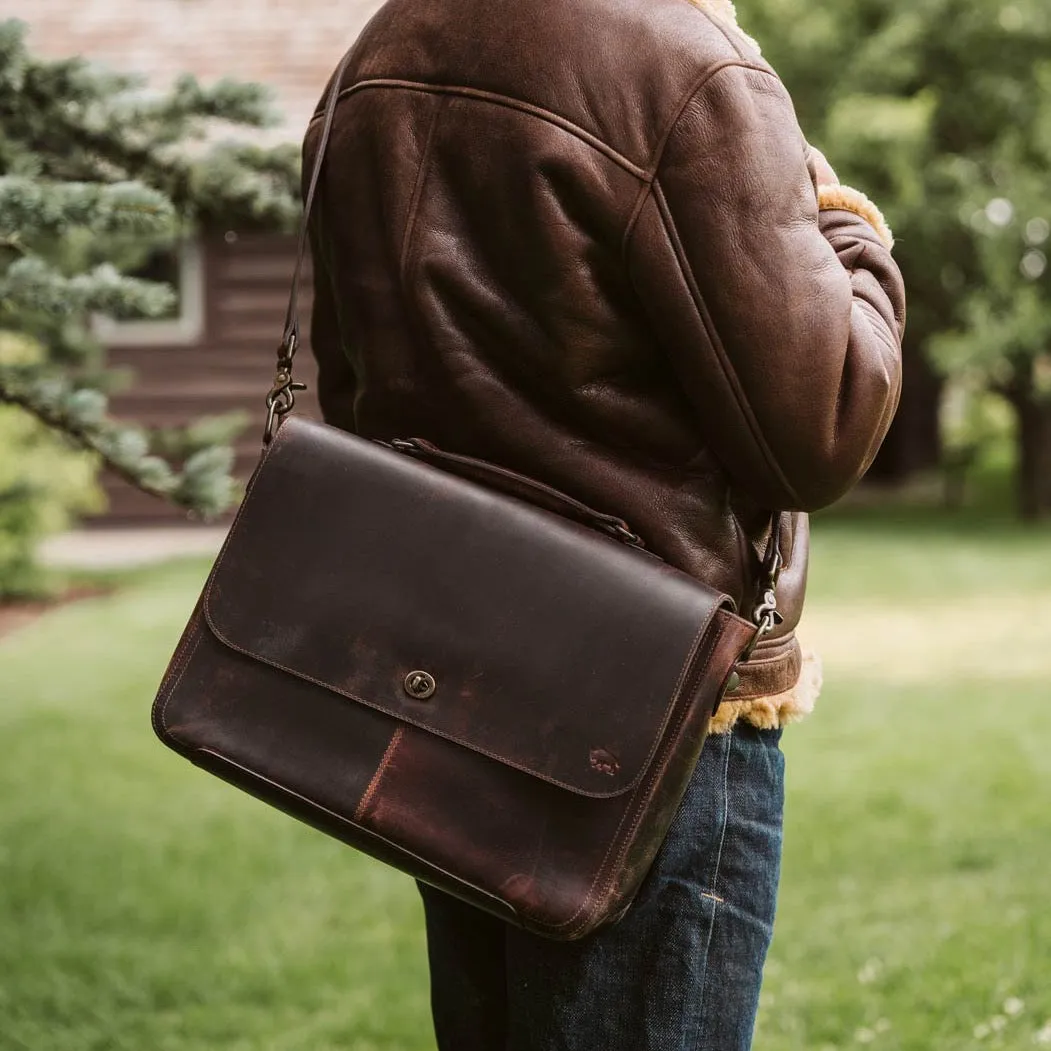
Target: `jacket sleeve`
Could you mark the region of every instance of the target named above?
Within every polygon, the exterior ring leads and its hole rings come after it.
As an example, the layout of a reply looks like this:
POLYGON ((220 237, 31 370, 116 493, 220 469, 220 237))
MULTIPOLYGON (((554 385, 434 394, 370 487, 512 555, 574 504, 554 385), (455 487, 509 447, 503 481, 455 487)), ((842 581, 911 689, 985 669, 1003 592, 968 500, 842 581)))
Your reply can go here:
POLYGON ((317 363, 317 397, 325 422, 349 432, 355 431, 354 402, 357 386, 355 374, 343 347, 334 289, 328 268, 316 235, 312 229, 311 245, 314 293, 311 320, 310 344, 317 363))
POLYGON ((905 316, 904 283, 879 230, 841 198, 831 197, 836 207, 819 210, 817 187, 808 165, 808 150, 783 84, 768 70, 736 63, 717 70, 690 98, 668 134, 649 193, 640 206, 628 248, 632 278, 713 451, 736 484, 764 507, 816 511, 846 493, 869 467, 891 423, 900 396, 900 348, 905 316))

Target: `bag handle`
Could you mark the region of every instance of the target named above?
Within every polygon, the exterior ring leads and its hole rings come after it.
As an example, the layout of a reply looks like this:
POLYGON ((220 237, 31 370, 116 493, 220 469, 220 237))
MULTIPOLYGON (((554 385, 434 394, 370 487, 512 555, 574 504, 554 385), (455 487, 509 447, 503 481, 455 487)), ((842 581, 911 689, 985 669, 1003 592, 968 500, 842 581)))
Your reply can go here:
POLYGON ((646 546, 641 537, 621 518, 600 512, 557 489, 535 479, 484 460, 448 452, 421 438, 399 439, 385 443, 395 450, 467 479, 510 494, 535 505, 603 533, 629 546, 645 550, 646 546))
MULTIPOLYGON (((293 362, 300 344, 299 295, 302 271, 309 239, 309 223, 331 134, 343 77, 353 53, 348 51, 335 70, 325 102, 323 126, 305 198, 298 234, 297 252, 281 343, 278 348, 274 382, 266 397, 267 414, 263 438, 264 447, 269 444, 282 420, 294 407, 296 393, 306 389, 306 385, 293 380, 293 362)), ((532 500, 600 530, 632 546, 645 548, 642 541, 622 519, 600 513, 548 486, 485 462, 444 452, 420 439, 397 439, 389 444, 400 452, 419 455, 449 468, 500 477, 505 484, 512 484, 527 493, 532 500)), ((784 564, 780 544, 780 535, 786 517, 784 512, 774 512, 771 517, 770 535, 758 588, 759 598, 752 612, 752 619, 757 628, 754 638, 741 658, 741 663, 749 659, 761 639, 784 620, 777 608, 776 588, 784 564)))

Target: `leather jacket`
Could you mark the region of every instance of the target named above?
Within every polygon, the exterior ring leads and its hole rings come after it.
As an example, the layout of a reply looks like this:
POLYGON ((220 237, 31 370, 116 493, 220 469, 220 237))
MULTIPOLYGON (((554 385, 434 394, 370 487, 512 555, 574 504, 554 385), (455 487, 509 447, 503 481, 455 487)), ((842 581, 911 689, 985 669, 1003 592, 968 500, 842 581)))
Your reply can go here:
MULTIPOLYGON (((541 480, 628 522, 663 559, 729 593, 746 615, 753 605, 772 510, 790 511, 782 540, 787 565, 778 588, 783 625, 762 643, 735 696, 764 697, 791 689, 801 671, 795 633, 803 603, 808 552, 808 512, 831 504, 854 485, 872 462, 898 405, 905 303, 901 276, 879 231, 849 206, 819 207, 814 165, 785 88, 747 35, 685 0, 388 0, 358 38, 344 79, 311 231, 315 276, 312 347, 319 364, 319 399, 327 421, 367 437, 423 437, 449 451, 486 459, 541 480)), ((308 172, 320 131, 316 116, 303 143, 308 172)))

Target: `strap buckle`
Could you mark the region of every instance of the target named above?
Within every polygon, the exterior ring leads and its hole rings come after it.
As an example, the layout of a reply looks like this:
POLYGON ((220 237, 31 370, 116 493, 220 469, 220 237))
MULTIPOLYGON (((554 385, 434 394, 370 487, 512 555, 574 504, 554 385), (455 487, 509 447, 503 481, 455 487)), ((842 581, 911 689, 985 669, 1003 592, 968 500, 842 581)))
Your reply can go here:
POLYGON ((623 521, 606 523, 603 527, 604 531, 614 539, 628 546, 641 549, 645 549, 645 544, 640 536, 636 533, 623 521))
POLYGON ((270 444, 284 416, 294 408, 296 393, 307 390, 307 385, 293 380, 292 364, 297 348, 297 342, 294 335, 287 338, 278 350, 278 362, 273 383, 265 399, 265 403, 267 411, 263 435, 264 447, 270 444))
POLYGON ((748 661, 754 653, 761 640, 785 620, 778 610, 776 591, 784 565, 784 561, 780 547, 780 516, 775 516, 772 522, 770 542, 764 562, 760 588, 761 599, 756 605, 752 613, 752 619, 756 626, 756 633, 740 659, 740 664, 748 661))

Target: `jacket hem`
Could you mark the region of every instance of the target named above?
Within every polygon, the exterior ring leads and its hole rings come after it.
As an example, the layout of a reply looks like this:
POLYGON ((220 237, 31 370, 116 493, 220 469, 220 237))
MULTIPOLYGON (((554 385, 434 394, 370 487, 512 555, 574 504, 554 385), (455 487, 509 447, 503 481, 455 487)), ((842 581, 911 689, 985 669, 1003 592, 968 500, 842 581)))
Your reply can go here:
POLYGON ((723 702, 712 719, 709 728, 711 734, 722 735, 731 732, 739 720, 760 729, 779 729, 802 719, 813 711, 823 683, 823 673, 821 659, 814 651, 806 651, 803 657, 801 673, 795 685, 787 691, 771 696, 723 702))

